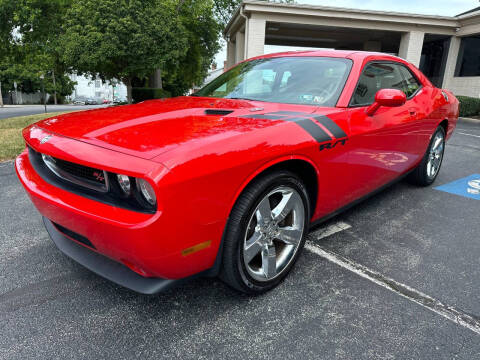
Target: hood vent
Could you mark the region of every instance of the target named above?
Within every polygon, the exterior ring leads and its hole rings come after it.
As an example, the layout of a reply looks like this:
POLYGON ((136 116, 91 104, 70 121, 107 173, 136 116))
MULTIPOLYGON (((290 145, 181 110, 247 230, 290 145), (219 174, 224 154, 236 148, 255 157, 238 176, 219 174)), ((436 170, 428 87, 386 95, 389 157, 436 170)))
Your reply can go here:
POLYGON ((206 115, 227 115, 233 112, 233 110, 215 109, 206 109, 205 112, 206 115))

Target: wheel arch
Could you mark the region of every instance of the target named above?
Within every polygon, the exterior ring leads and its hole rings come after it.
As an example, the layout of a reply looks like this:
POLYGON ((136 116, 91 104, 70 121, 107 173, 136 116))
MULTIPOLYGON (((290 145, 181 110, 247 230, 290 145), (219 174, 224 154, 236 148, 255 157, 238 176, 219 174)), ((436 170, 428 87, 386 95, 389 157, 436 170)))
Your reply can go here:
POLYGON ((250 184, 257 178, 271 172, 278 170, 287 170, 297 175, 304 183, 308 193, 311 216, 314 214, 316 209, 318 196, 319 170, 311 160, 303 156, 289 156, 274 160, 265 164, 253 173, 245 180, 237 191, 230 207, 230 212, 241 194, 247 187, 250 184))
POLYGON ((444 128, 445 136, 447 136, 448 132, 448 128, 449 124, 448 119, 445 119, 441 121, 438 125, 438 126, 442 126, 443 130, 444 128))
POLYGON ((448 139, 449 134, 448 133, 448 125, 449 127, 448 119, 444 119, 441 121, 440 122, 437 127, 440 126, 442 127, 445 132, 445 139, 448 139))

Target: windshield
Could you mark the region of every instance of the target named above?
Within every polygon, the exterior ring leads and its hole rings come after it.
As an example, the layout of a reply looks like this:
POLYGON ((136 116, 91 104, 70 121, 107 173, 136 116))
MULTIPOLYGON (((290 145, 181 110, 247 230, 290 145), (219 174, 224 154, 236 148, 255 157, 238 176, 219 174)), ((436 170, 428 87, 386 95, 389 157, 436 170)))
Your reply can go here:
POLYGON ((323 106, 335 106, 349 73, 352 64, 351 60, 340 58, 314 57, 282 57, 280 58, 268 58, 254 60, 242 63, 215 79, 193 95, 198 96, 237 99, 244 99, 260 101, 323 106))

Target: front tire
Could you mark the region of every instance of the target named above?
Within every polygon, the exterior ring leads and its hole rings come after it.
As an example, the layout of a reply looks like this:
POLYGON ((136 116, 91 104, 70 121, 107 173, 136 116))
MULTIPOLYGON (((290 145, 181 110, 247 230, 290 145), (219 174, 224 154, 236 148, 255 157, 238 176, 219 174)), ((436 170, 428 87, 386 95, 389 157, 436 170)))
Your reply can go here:
POLYGON ((222 267, 220 274, 220 278, 229 285, 240 291, 251 294, 262 293, 271 289, 280 283, 288 273, 296 261, 304 245, 308 232, 310 213, 307 190, 301 180, 293 173, 284 170, 272 172, 255 180, 243 191, 233 208, 227 226, 224 244, 222 267))
POLYGON ((440 170, 443 158, 445 147, 445 132, 442 126, 439 126, 435 131, 432 137, 426 152, 420 164, 413 170, 408 179, 412 183, 421 186, 429 186, 434 182, 440 170))

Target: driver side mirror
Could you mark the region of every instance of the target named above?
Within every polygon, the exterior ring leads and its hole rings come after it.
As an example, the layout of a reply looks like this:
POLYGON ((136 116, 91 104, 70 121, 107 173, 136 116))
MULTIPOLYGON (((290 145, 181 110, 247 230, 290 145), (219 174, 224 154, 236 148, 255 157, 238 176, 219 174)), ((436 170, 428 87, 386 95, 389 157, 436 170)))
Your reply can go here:
POLYGON ((406 101, 406 96, 404 92, 400 90, 394 89, 380 89, 376 94, 374 103, 367 108, 366 112, 368 116, 372 116, 381 106, 388 107, 396 107, 404 105, 406 101))

